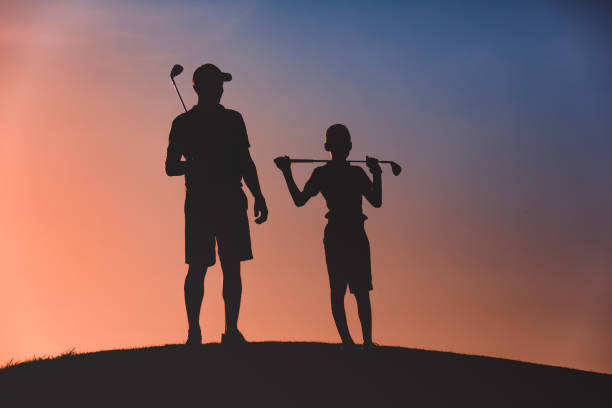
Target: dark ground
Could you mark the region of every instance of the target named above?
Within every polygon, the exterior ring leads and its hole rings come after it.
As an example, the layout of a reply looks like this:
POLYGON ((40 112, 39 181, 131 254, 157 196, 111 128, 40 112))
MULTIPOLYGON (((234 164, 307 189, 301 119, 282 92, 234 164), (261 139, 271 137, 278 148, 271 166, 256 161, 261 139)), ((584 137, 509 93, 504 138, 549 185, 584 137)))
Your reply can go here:
POLYGON ((23 363, 0 370, 0 407, 26 406, 78 407, 97 406, 239 407, 362 407, 612 407, 612 375, 607 375, 501 359, 392 347, 385 347, 370 353, 341 351, 335 344, 266 342, 249 344, 239 348, 230 348, 217 344, 207 344, 194 350, 175 345, 142 349, 107 351, 23 363))

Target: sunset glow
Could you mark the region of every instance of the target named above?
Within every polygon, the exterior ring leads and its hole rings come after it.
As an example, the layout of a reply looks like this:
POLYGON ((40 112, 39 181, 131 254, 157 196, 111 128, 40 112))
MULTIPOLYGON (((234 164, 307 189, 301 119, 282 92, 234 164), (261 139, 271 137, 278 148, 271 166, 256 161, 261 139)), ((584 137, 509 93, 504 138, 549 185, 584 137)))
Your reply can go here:
MULTIPOLYGON (((175 80, 188 108, 196 102, 190 76, 198 65, 211 61, 234 76, 225 86, 222 104, 243 114, 270 214, 267 224, 251 226, 254 260, 243 263, 244 292, 239 325, 248 340, 338 342, 329 307, 329 291, 322 244, 325 203, 321 196, 296 209, 272 160, 279 155, 328 158, 322 143, 326 127, 343 122, 353 134, 353 160, 367 155, 398 162, 404 171, 397 178, 384 166, 382 209, 363 204, 372 252, 374 341, 383 344, 494 356, 612 373, 612 63, 610 14, 584 5, 518 5, 428 6, 429 2, 400 6, 330 5, 324 2, 298 6, 290 2, 23 1, 0 5, 0 177, 3 189, 0 210, 0 363, 77 348, 77 352, 185 342, 187 325, 183 303, 184 257, 184 179, 164 174, 164 158, 171 121, 183 110, 168 75, 175 62, 186 68, 175 80)), ((219 265, 208 271, 201 323, 205 342, 219 341, 224 322, 219 265)), ((354 299, 347 296, 349 323, 355 338, 360 339, 354 299)), ((302 187, 314 166, 294 163, 295 180, 302 187)))

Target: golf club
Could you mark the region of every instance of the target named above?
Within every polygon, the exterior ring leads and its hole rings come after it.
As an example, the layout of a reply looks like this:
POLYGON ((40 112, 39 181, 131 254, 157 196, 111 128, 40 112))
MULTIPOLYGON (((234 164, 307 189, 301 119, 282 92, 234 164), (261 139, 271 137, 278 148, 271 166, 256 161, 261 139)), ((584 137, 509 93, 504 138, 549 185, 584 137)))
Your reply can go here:
POLYGON ((183 69, 182 65, 176 64, 172 67, 170 74, 170 77, 174 86, 175 90, 176 90, 181 102, 186 113, 188 111, 187 110, 181 95, 179 91, 175 82, 174 77, 175 77, 182 73, 183 69))
MULTIPOLYGON (((290 162, 295 163, 328 163, 332 160, 312 159, 297 159, 289 158, 290 162)), ((392 161, 383 160, 379 160, 378 163, 383 163, 390 164, 392 172, 394 176, 398 176, 401 172, 401 167, 396 163, 392 161)), ((353 163, 366 163, 366 160, 349 160, 346 162, 353 163)), ((282 156, 275 159, 275 161, 283 157, 282 156)))

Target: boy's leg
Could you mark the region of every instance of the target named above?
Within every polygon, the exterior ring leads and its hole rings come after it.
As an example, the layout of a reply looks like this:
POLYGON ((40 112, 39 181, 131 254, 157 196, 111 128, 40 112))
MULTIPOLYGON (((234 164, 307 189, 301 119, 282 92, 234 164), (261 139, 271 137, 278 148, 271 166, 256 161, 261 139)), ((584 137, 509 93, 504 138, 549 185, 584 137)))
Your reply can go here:
POLYGON ((334 321, 343 344, 350 345, 354 345, 347 323, 344 300, 348 282, 346 274, 346 259, 345 255, 346 251, 344 231, 331 223, 325 227, 324 240, 325 257, 327 266, 331 292, 331 308, 334 321))
POLYGON ((237 323, 239 315, 241 300, 242 287, 240 271, 240 261, 232 256, 230 260, 225 257, 221 261, 221 265, 223 272, 223 296, 225 304, 225 326, 226 333, 234 333, 238 332, 237 323))
POLYGON ((371 304, 370 300, 369 291, 361 291, 354 294, 357 302, 358 312, 361 324, 362 329, 363 339, 364 345, 372 345, 372 321, 371 304))
POLYGON ((189 266, 184 286, 184 291, 185 303, 189 327, 189 338, 192 340, 201 340, 201 334, 199 322, 200 312, 204 294, 204 279, 207 268, 207 266, 200 264, 189 264, 189 266))
POLYGON ((342 341, 342 343, 349 344, 354 344, 349 331, 347 322, 344 302, 344 298, 346 290, 346 285, 341 289, 337 287, 331 289, 331 305, 333 318, 338 331, 342 341))

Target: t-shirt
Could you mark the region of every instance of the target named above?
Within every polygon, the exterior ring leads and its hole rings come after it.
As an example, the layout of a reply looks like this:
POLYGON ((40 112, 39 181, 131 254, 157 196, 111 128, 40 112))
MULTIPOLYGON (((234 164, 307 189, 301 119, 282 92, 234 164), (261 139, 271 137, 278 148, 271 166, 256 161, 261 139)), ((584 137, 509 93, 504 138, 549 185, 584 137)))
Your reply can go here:
POLYGON ((198 160, 185 175, 185 180, 187 192, 198 193, 204 193, 208 196, 213 197, 223 192, 240 190, 245 159, 248 155, 249 142, 243 118, 239 112, 224 108, 221 104, 212 109, 204 109, 196 105, 186 113, 180 115, 173 121, 170 133, 166 161, 180 160, 181 156, 185 157, 187 161, 198 160))
POLYGON ((310 178, 306 183, 304 189, 304 193, 311 197, 321 192, 325 199, 329 212, 324 216, 330 220, 362 221, 368 218, 363 214, 362 205, 362 196, 372 187, 372 182, 361 167, 355 166, 351 166, 349 162, 339 163, 331 162, 323 166, 315 168, 310 178))

